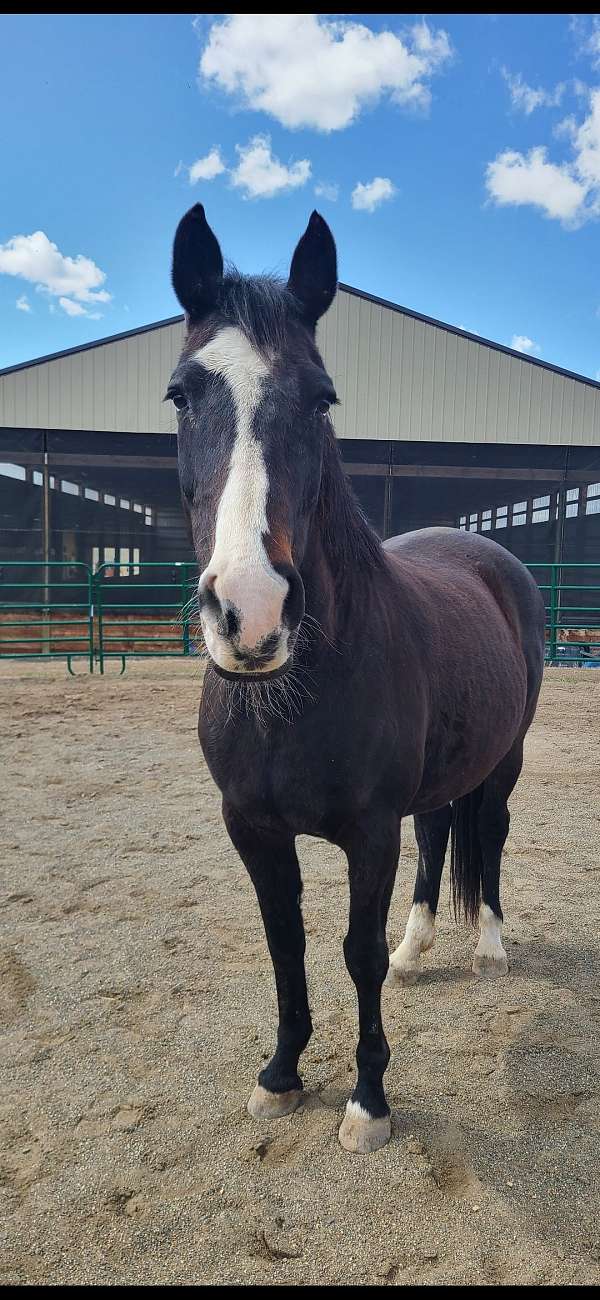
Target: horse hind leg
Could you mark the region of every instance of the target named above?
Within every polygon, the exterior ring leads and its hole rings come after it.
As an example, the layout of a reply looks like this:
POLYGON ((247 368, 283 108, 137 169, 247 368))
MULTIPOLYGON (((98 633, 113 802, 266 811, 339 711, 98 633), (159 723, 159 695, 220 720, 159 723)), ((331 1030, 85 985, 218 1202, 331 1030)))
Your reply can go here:
POLYGON ((430 813, 415 815, 414 820, 415 830, 419 851, 419 859, 412 907, 409 915, 404 938, 390 958, 390 976, 395 982, 405 986, 414 984, 418 981, 421 965, 421 955, 432 947, 435 936, 435 920, 439 897, 441 879, 451 824, 451 806, 447 806, 430 813))
POLYGON ((510 817, 507 802, 521 772, 523 757, 523 742, 519 740, 483 784, 477 819, 477 828, 481 859, 481 899, 479 909, 480 936, 473 958, 472 972, 481 978, 497 978, 508 973, 508 958, 502 943, 503 914, 500 901, 500 879, 501 857, 509 829, 510 817))

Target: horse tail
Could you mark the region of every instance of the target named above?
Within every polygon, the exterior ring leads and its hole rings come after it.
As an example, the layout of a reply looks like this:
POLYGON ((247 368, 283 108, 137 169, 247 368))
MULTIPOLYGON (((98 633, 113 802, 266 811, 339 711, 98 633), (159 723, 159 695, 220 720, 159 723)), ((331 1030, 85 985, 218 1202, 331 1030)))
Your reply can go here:
POLYGON ((452 803, 451 838, 451 887, 453 908, 457 920, 461 912, 469 923, 476 923, 481 900, 483 864, 478 820, 483 791, 483 784, 471 792, 452 803))

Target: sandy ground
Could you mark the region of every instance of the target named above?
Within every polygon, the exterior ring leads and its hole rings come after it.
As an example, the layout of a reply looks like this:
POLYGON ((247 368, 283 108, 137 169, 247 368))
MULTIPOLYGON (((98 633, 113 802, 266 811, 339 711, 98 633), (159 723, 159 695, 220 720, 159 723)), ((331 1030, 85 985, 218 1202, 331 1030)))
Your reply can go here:
MULTIPOLYGON (((275 1020, 272 974, 251 885, 221 826, 218 796, 200 758, 195 732, 199 679, 195 664, 131 665, 125 678, 68 679, 62 667, 6 666, 2 669, 2 893, 0 904, 1 1149, 0 1154, 0 1280, 24 1284, 528 1284, 600 1282, 600 1101, 599 764, 600 673, 573 670, 548 672, 524 774, 512 803, 513 823, 504 867, 505 933, 512 973, 499 983, 476 982, 468 972, 475 938, 452 921, 444 894, 438 939, 418 988, 385 988, 385 1021, 393 1055, 386 1079, 395 1132, 388 1147, 369 1157, 351 1157, 338 1147, 337 1129, 354 1074, 355 999, 341 951, 347 909, 344 860, 331 846, 303 839, 309 980, 316 1032, 302 1061, 307 1101, 295 1116, 267 1125, 250 1120, 244 1105, 273 1040, 275 1020)), ((388 933, 395 944, 401 936, 416 868, 412 825, 407 827, 388 933)))

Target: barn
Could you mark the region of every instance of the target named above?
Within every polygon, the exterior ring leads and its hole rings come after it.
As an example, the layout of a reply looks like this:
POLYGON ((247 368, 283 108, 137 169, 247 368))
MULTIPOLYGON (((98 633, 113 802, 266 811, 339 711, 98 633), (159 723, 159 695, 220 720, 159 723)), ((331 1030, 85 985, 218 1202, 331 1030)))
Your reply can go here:
MULTIPOLYGON (((592 568, 600 557, 600 383, 342 284, 336 301, 319 326, 319 343, 342 403, 334 417, 344 465, 367 516, 382 537, 435 523, 487 533, 531 564, 545 589, 560 588, 548 599, 564 624, 579 623, 586 631, 598 621, 600 568, 592 568)), ((61 577, 73 576, 77 564, 103 571, 130 588, 149 576, 148 564, 166 567, 193 560, 179 505, 174 411, 161 399, 183 342, 183 317, 176 317, 0 371, 0 582, 3 607, 20 598, 36 563, 48 582, 49 565, 62 565, 61 577)))

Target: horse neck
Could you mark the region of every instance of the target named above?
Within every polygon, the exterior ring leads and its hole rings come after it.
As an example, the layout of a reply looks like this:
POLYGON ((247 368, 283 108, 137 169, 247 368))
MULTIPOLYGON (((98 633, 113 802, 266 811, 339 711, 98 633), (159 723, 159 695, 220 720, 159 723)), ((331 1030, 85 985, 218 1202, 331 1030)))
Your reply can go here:
POLYGON ((304 559, 300 567, 305 590, 307 621, 316 620, 331 641, 349 646, 363 640, 364 628, 387 583, 388 573, 381 542, 364 517, 345 476, 335 438, 332 431, 325 443, 320 493, 311 524, 304 559))

